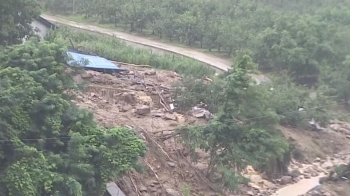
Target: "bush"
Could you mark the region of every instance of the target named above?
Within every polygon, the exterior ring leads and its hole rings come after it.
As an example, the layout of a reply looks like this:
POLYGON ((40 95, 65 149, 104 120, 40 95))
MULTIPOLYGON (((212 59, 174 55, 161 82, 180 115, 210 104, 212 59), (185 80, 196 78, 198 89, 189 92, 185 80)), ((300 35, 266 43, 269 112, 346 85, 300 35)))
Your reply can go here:
POLYGON ((307 122, 313 119, 323 125, 327 124, 330 118, 330 113, 329 109, 332 105, 336 104, 330 100, 329 97, 323 95, 321 88, 315 90, 314 95, 311 95, 310 90, 305 87, 296 85, 288 76, 282 74, 282 75, 273 79, 271 84, 267 85, 270 90, 270 102, 275 110, 277 114, 281 116, 280 124, 285 125, 296 126, 306 126, 307 122), (306 110, 302 111, 298 111, 299 107, 302 107, 306 110))

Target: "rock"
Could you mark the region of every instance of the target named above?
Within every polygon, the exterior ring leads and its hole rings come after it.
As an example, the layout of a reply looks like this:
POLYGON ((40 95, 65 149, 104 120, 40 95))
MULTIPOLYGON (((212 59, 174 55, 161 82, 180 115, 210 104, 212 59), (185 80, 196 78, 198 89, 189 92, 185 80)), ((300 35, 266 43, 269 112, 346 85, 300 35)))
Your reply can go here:
POLYGON ((82 74, 81 77, 81 78, 86 79, 92 78, 93 76, 93 74, 88 72, 86 72, 82 74))
POLYGON ((293 178, 299 177, 301 174, 301 172, 297 169, 295 169, 291 171, 289 175, 293 178))
POLYGON ((270 189, 275 189, 276 187, 276 185, 266 180, 263 180, 262 183, 264 186, 265 187, 269 188, 270 189))
POLYGON ((213 118, 213 116, 208 110, 202 109, 204 108, 193 107, 192 111, 192 115, 196 117, 197 118, 202 118, 209 119, 213 118))
POLYGON ((179 114, 175 114, 176 116, 177 122, 180 124, 185 124, 186 120, 184 116, 179 114))
POLYGON ((339 132, 345 134, 349 133, 349 130, 344 128, 339 128, 339 132))
POLYGON ((156 70, 153 69, 149 70, 149 71, 144 74, 146 75, 156 75, 156 70))
POLYGON ((301 179, 301 177, 295 177, 294 179, 293 177, 293 182, 299 182, 301 179))
POLYGON ((316 172, 315 172, 311 173, 312 178, 313 177, 316 177, 320 175, 316 172))
POLYGON ((329 170, 330 169, 333 167, 333 163, 329 161, 326 162, 322 164, 322 168, 329 170))
POLYGON ((328 181, 329 177, 325 176, 327 177, 322 177, 319 179, 319 183, 322 184, 327 181, 328 181))
POLYGON ((162 117, 166 114, 159 112, 155 113, 153 113, 153 116, 156 117, 162 117))
POLYGON ((149 113, 150 113, 150 107, 145 105, 140 106, 136 107, 136 111, 135 112, 139 115, 145 115, 149 113))
POLYGON ((167 162, 168 165, 172 167, 176 167, 176 164, 172 162, 167 162))
POLYGON ((322 196, 332 196, 332 194, 328 192, 326 192, 322 194, 324 195, 322 196))
POLYGON ((178 125, 178 123, 176 122, 172 123, 170 123, 169 126, 172 127, 177 127, 178 125))
POLYGON ((76 100, 81 101, 85 100, 84 99, 84 97, 79 95, 76 97, 76 100))
POLYGON ((123 93, 122 96, 122 100, 131 105, 135 105, 137 102, 137 100, 134 94, 130 93, 123 93))
POLYGON ((285 185, 291 183, 293 180, 294 179, 290 176, 284 176, 280 179, 282 180, 280 181, 282 185, 285 185))
POLYGON ((171 120, 176 121, 177 119, 176 115, 167 113, 162 117, 166 120, 171 120))
POLYGON ((254 196, 256 194, 252 191, 248 191, 246 194, 250 196, 254 196))
POLYGON ((314 190, 312 191, 311 192, 311 196, 322 196, 322 195, 319 191, 315 190, 314 190))
POLYGON ((166 192, 168 196, 181 196, 181 194, 177 191, 173 189, 166 189, 166 192))
POLYGON ((253 189, 258 190, 260 191, 261 187, 255 184, 256 183, 249 182, 248 185, 253 188, 253 189))
POLYGON ((132 109, 133 108, 129 105, 124 105, 118 110, 121 112, 126 112, 132 109))
POLYGON ((331 124, 330 127, 332 129, 337 132, 338 132, 341 127, 339 124, 331 124))
POLYGON ((318 157, 316 158, 315 158, 314 162, 320 162, 322 160, 318 157))
POLYGON ((148 188, 147 190, 147 187, 146 187, 142 184, 138 186, 139 191, 142 192, 147 192, 148 188))
POLYGON ((253 175, 249 176, 250 181, 253 183, 258 184, 263 181, 262 177, 259 175, 253 175))

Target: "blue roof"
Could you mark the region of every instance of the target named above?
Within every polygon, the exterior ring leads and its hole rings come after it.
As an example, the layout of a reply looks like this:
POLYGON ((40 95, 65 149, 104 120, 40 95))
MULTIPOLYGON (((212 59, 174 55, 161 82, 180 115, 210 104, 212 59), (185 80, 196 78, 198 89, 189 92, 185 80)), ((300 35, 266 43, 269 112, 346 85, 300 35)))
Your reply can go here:
POLYGON ((124 69, 120 69, 117 64, 114 63, 104 58, 98 56, 92 55, 84 54, 81 52, 77 52, 72 50, 68 50, 67 53, 72 59, 67 62, 69 66, 78 65, 84 67, 84 68, 99 71, 104 71, 102 70, 109 71, 121 71, 124 69))

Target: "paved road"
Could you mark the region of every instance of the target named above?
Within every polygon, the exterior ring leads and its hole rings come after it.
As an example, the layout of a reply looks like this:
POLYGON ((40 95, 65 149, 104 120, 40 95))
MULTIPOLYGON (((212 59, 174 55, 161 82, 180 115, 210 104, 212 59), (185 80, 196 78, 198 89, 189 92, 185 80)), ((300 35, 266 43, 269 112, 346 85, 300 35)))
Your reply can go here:
POLYGON ((42 17, 49 21, 59 23, 78 28, 95 32, 112 35, 118 38, 126 41, 135 43, 148 46, 179 54, 189 57, 210 65, 215 67, 221 70, 225 71, 230 68, 231 62, 228 60, 219 58, 214 56, 189 49, 184 48, 163 43, 140 37, 126 33, 120 32, 113 30, 94 26, 75 22, 67 20, 54 16, 47 15, 43 14, 42 17))
MULTIPOLYGON (((63 24, 85 30, 109 35, 114 36, 122 40, 133 43, 155 48, 189 57, 209 65, 214 67, 219 70, 226 71, 231 68, 231 60, 224 59, 208 54, 207 54, 190 49, 159 42, 145 38, 113 30, 85 24, 72 21, 60 18, 60 17, 43 14, 44 15, 40 15, 45 19, 55 23, 63 24)), ((252 76, 258 83, 266 81, 267 79, 264 75, 252 75, 252 76)))

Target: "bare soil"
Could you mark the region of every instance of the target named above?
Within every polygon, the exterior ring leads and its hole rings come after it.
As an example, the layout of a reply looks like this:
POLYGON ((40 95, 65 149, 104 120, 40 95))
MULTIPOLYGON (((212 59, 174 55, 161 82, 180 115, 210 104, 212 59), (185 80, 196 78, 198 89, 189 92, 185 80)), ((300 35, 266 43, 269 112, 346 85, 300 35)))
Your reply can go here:
POLYGON ((296 145, 297 153, 301 155, 299 161, 308 162, 312 162, 315 158, 319 157, 320 158, 324 158, 328 155, 332 155, 346 151, 350 151, 350 141, 345 134, 338 132, 334 131, 330 128, 327 128, 326 131, 320 132, 301 129, 286 127, 279 127, 283 134, 288 139, 290 143, 296 145))
POLYGON ((176 137, 173 136, 175 127, 188 124, 201 123, 205 123, 206 120, 196 118, 190 115, 167 112, 163 105, 169 106, 171 102, 171 85, 176 81, 180 79, 178 75, 171 71, 156 71, 152 69, 125 65, 123 68, 126 68, 139 77, 134 78, 133 74, 129 75, 112 75, 89 71, 75 78, 78 81, 88 81, 89 85, 82 91, 78 92, 75 100, 76 104, 82 107, 93 111, 96 121, 106 127, 124 126, 131 127, 139 133, 142 138, 146 141, 148 148, 148 152, 145 158, 140 161, 142 166, 142 172, 132 171, 118 182, 127 195, 164 195, 172 189, 182 194, 182 192, 190 192, 190 195, 216 195, 205 178, 192 164, 180 144, 175 141, 176 137), (137 114, 137 107, 146 106, 150 108, 150 112, 143 115, 137 114), (135 84, 136 80, 144 81, 144 84, 135 84), (166 103, 161 103, 159 93, 166 103))
MULTIPOLYGON (((185 148, 181 144, 174 131, 177 126, 206 123, 205 119, 196 118, 189 113, 179 113, 170 111, 172 84, 182 79, 173 71, 154 70, 149 67, 122 65, 131 71, 130 75, 120 74, 112 75, 91 71, 87 71, 74 79, 80 82, 85 81, 89 83, 85 89, 76 93, 76 104, 93 112, 97 122, 106 127, 120 126, 133 128, 146 142, 148 149, 147 155, 140 161, 141 167, 136 171, 130 172, 117 182, 128 196, 187 195, 204 196, 225 195, 222 191, 215 188, 204 176, 204 170, 207 164, 207 154, 199 151, 199 162, 192 163, 185 148), (143 114, 140 113, 142 107, 150 109, 143 114)), ((348 150, 350 153, 350 143, 346 133, 329 128, 324 132, 316 132, 291 128, 279 127, 286 138, 299 149, 303 157, 302 161, 306 164, 310 164, 317 157, 321 158, 348 150)), ((278 181, 270 182, 252 168, 248 168, 245 175, 252 180, 248 187, 242 187, 242 193, 233 195, 258 195, 269 196, 281 186, 278 181)))

